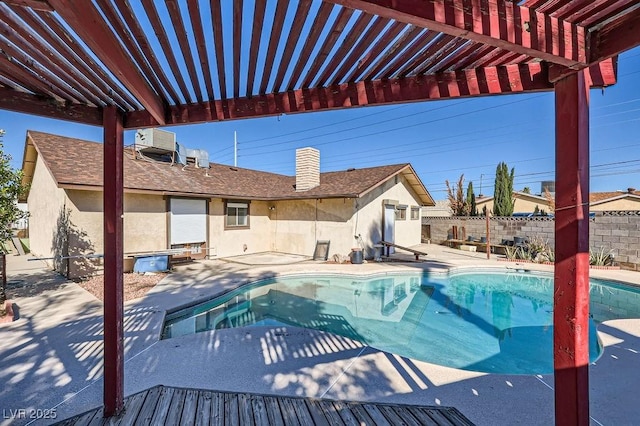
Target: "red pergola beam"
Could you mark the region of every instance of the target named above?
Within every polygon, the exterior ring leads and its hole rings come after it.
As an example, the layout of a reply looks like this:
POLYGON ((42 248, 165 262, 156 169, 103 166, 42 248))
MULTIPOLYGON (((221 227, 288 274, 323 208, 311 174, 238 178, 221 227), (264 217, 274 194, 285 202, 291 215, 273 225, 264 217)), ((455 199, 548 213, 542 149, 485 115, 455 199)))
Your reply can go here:
POLYGON ((12 5, 24 7, 29 7, 35 10, 48 11, 53 11, 53 7, 49 3, 47 0, 3 0, 3 2, 12 5))
POLYGON ((640 45, 640 8, 625 15, 621 18, 606 25, 599 30, 591 34, 592 45, 590 59, 591 62, 598 62, 602 60, 613 56, 640 45))
POLYGON ((326 0, 344 6, 387 18, 455 36, 518 53, 577 69, 586 67, 589 59, 586 48, 586 32, 583 27, 560 20, 515 3, 495 0, 326 0))
MULTIPOLYGON (((362 106, 384 105, 398 103, 489 95, 553 90, 553 86, 549 81, 547 67, 541 63, 524 64, 482 68, 463 71, 438 73, 434 75, 409 77, 398 79, 348 83, 320 88, 300 89, 279 93, 181 106, 171 106, 165 124, 172 125, 251 118, 362 106)), ((159 126, 145 111, 135 111, 125 114, 125 128, 130 129, 159 126)), ((592 74, 594 87, 599 87, 600 82, 615 82, 614 67, 602 67, 592 74)))
MULTIPOLYGON (((617 67, 618 57, 614 55, 614 57, 606 59, 587 68, 587 84, 591 87, 604 87, 616 84, 617 80, 617 67)), ((549 80, 552 84, 571 74, 573 74, 577 71, 566 67, 553 64, 549 67, 549 80)))
MULTIPOLYGON (((259 95, 237 99, 169 107, 165 125, 173 125, 219 121, 344 108, 352 106, 368 106, 417 101, 531 91, 547 91, 552 89, 545 66, 539 63, 512 65, 464 71, 439 73, 434 76, 426 76, 343 84, 321 88, 293 90, 278 94, 259 95)), ((71 104, 56 103, 38 96, 1 88, 0 109, 26 113, 93 125, 102 125, 102 113, 100 108, 71 104)), ((588 68, 592 87, 603 87, 615 83, 615 61, 609 60, 588 68)), ((125 114, 125 128, 130 129, 159 126, 147 111, 136 111, 125 114)))
POLYGON ((589 425, 589 230, 589 89, 585 72, 581 71, 564 78, 556 83, 556 170, 555 247, 556 259, 554 271, 554 311, 553 316, 554 332, 555 410, 556 425, 589 425))
POLYGON ((122 411, 124 403, 124 341, 123 318, 123 191, 123 126, 122 115, 116 107, 105 107, 104 112, 103 204, 104 220, 104 417, 116 416, 122 411))
POLYGON ((101 108, 85 106, 84 105, 60 103, 27 93, 4 88, 0 88, 0 109, 64 120, 92 125, 102 125, 103 116, 101 108))
MULTIPOLYGON (((473 70, 440 73, 436 75, 422 76, 390 80, 382 80, 342 84, 323 88, 302 89, 279 93, 181 106, 170 107, 165 125, 207 122, 259 117, 362 106, 380 105, 407 102, 497 94, 552 90, 553 86, 548 81, 546 68, 541 62, 524 65, 513 65, 473 70)), ((125 129, 152 127, 159 125, 144 110, 127 113, 125 120, 125 129)))
POLYGON ((87 2, 83 0, 48 0, 55 10, 73 29, 100 59, 137 99, 157 122, 162 126, 165 120, 165 112, 164 103, 151 87, 145 78, 133 63, 130 56, 108 26, 92 2, 87 2))

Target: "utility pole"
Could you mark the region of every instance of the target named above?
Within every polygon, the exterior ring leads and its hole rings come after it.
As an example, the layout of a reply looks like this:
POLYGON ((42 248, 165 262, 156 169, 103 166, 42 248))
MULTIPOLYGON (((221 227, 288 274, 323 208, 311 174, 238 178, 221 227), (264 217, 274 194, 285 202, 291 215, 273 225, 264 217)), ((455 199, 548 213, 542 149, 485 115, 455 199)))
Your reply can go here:
POLYGON ((237 167, 237 133, 238 132, 234 131, 234 167, 237 167))

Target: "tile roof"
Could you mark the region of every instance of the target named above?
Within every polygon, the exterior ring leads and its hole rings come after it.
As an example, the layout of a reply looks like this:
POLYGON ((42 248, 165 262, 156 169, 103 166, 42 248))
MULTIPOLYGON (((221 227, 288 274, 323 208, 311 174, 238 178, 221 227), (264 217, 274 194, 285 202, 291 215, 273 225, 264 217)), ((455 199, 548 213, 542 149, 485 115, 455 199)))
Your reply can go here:
MULTIPOLYGON (((214 163, 210 163, 211 169, 196 168, 192 166, 184 167, 163 162, 133 158, 133 150, 126 148, 124 160, 124 188, 130 191, 151 191, 169 194, 178 194, 213 197, 259 199, 264 200, 357 197, 362 195, 395 175, 409 172, 416 175, 409 164, 400 164, 332 172, 321 173, 319 186, 303 192, 295 192, 295 176, 288 176, 214 163)), ((34 131, 27 131, 27 144, 33 144, 59 186, 82 186, 93 187, 102 186, 102 144, 83 140, 34 131)), ((426 197, 422 196, 424 205, 434 202, 423 186, 426 197)))
POLYGON ((590 203, 595 203, 610 199, 615 198, 623 197, 627 195, 633 195, 640 196, 640 191, 616 191, 614 192, 600 192, 590 193, 589 197, 590 203))

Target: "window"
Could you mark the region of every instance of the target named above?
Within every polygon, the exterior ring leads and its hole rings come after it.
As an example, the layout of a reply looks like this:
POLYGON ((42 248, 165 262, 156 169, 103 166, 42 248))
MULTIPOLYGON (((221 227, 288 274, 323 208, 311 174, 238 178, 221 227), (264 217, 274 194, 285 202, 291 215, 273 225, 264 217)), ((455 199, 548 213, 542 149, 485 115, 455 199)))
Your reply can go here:
POLYGON ((226 223, 225 221, 226 228, 249 228, 249 204, 245 202, 227 202, 226 205, 226 223))
POLYGON ((420 218, 420 207, 413 206, 412 208, 411 206, 411 220, 419 220, 420 218))
POLYGON ((407 206, 405 205, 398 205, 397 207, 396 205, 395 215, 395 219, 398 220, 406 220, 406 214, 407 206))

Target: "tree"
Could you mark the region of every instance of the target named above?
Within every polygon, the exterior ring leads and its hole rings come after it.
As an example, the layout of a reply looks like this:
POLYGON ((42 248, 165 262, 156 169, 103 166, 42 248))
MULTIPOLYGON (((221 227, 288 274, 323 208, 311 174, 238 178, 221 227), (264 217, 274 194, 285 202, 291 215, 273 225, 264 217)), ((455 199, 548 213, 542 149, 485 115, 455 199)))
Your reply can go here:
MULTIPOLYGON (((3 146, 3 137, 6 132, 0 128, 0 242, 4 242, 8 240, 13 236, 12 231, 12 224, 23 217, 24 213, 18 208, 17 203, 18 198, 24 190, 21 184, 22 175, 20 171, 13 170, 10 164, 11 160, 11 156, 4 153, 3 146)), ((4 305, 6 300, 6 293, 5 282, 0 282, 0 308, 4 309, 4 305)))
POLYGON ((547 200, 549 206, 549 210, 552 214, 553 213, 555 212, 555 199, 554 194, 552 194, 545 186, 543 195, 546 200, 547 200))
POLYGON ((497 166, 496 173, 494 191, 494 197, 493 214, 496 216, 510 216, 513 214, 514 204, 513 191, 514 171, 513 167, 509 173, 506 163, 502 162, 497 166))
POLYGON ((469 206, 466 201, 464 192, 463 187, 464 179, 464 175, 462 174, 459 179, 456 186, 455 190, 451 190, 450 184, 448 180, 445 181, 447 190, 447 196, 451 210, 455 216, 467 216, 469 213, 469 206))
POLYGON ((522 192, 527 194, 531 194, 531 190, 530 187, 524 187, 522 191, 522 192))
POLYGON ((466 200, 469 210, 469 215, 472 216, 478 216, 478 214, 476 204, 476 200, 472 181, 470 181, 468 185, 467 190, 466 200))

